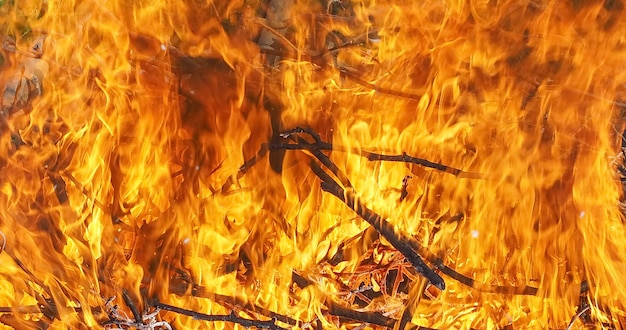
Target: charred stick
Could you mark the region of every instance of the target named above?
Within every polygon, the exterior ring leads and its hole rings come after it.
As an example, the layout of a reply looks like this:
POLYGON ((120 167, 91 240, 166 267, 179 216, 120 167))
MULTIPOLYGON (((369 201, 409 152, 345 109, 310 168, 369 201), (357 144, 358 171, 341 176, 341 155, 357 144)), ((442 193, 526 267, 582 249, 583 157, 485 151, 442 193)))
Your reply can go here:
POLYGON ((218 322, 218 321, 234 323, 241 325, 248 328, 252 327, 262 329, 283 330, 287 329, 276 324, 277 320, 273 319, 265 321, 248 319, 237 316, 234 311, 227 315, 212 315, 201 313, 186 309, 162 303, 157 303, 154 307, 158 309, 175 313, 182 315, 189 316, 197 320, 212 322, 218 322))
POLYGON ((0 313, 13 313, 30 314, 41 313, 41 310, 39 306, 35 305, 28 305, 30 306, 26 306, 4 307, 0 307, 0 313))
MULTIPOLYGON (((343 307, 333 302, 328 303, 329 312, 330 314, 338 317, 371 324, 383 326, 389 328, 393 328, 401 321, 388 317, 381 313, 377 312, 363 312, 343 307)), ((428 330, 438 330, 433 328, 418 326, 405 322, 403 328, 402 325, 399 329, 428 330)))
MULTIPOLYGON (((430 161, 422 158, 414 157, 404 153, 400 155, 387 155, 363 150, 357 151, 353 151, 366 158, 370 161, 386 161, 410 163, 448 173, 461 178, 484 179, 484 175, 480 173, 468 172, 439 163, 430 161)), ((290 137, 296 134, 304 133, 310 135, 313 139, 315 143, 303 143, 301 140, 294 144, 292 143, 285 144, 275 143, 270 143, 269 149, 298 150, 307 150, 312 151, 330 150, 346 152, 352 151, 348 148, 323 141, 319 135, 309 128, 297 127, 288 131, 281 132, 280 136, 285 138, 290 137)))
POLYGON ((456 271, 444 264, 443 260, 418 243, 413 239, 397 234, 392 225, 386 220, 365 206, 355 203, 356 199, 355 195, 352 189, 344 190, 335 182, 318 174, 320 169, 316 170, 313 166, 312 168, 322 181, 321 185, 323 190, 331 193, 341 200, 361 217, 365 220, 394 246, 398 251, 402 253, 418 272, 428 279, 432 284, 441 289, 434 280, 441 279, 441 284, 445 285, 442 278, 427 266, 421 258, 420 255, 434 265, 443 273, 463 284, 483 292, 488 292, 506 294, 536 295, 538 290, 536 287, 527 286, 521 287, 497 286, 489 285, 479 282, 456 271), (372 223, 380 223, 376 226, 372 223), (403 248, 398 248, 395 244, 403 248))
POLYGON ((127 290, 123 290, 122 292, 122 296, 125 303, 129 308, 130 309, 136 323, 139 324, 143 323, 142 316, 129 294, 127 290))
POLYGON ((305 133, 311 136, 316 144, 320 144, 323 143, 321 137, 318 133, 311 129, 306 127, 296 127, 290 130, 281 132, 280 135, 281 137, 286 138, 290 137, 295 134, 304 133, 305 133))
MULTIPOLYGON (((580 312, 590 305, 588 296, 589 288, 589 284, 587 280, 583 280, 580 285, 580 290, 579 303, 577 312, 580 312)), ((592 323, 591 313, 589 309, 579 316, 587 325, 592 323)))
POLYGON ((41 320, 35 321, 25 320, 20 317, 15 316, 10 314, 0 316, 0 323, 4 324, 14 329, 46 329, 50 326, 45 321, 41 320))
POLYGON ((334 162, 332 162, 328 156, 319 150, 313 150, 312 152, 315 157, 327 168, 337 177, 344 187, 348 188, 352 188, 352 184, 345 174, 336 166, 334 162))
POLYGON ((341 76, 346 77, 356 83, 362 86, 373 90, 379 93, 388 95, 393 96, 405 98, 419 101, 423 95, 394 90, 378 86, 363 79, 356 74, 349 71, 345 69, 340 69, 341 76))
MULTIPOLYGON (((204 287, 193 284, 191 290, 191 295, 195 297, 209 299, 223 306, 228 307, 227 305, 234 306, 238 306, 250 313, 255 313, 278 321, 290 325, 296 325, 299 321, 288 316, 282 315, 234 297, 208 292, 204 287)), ((170 292, 181 296, 187 289, 180 288, 181 284, 173 286, 170 283, 170 292)))
MULTIPOLYGON (((406 154, 400 155, 386 155, 362 150, 355 152, 371 161, 389 161, 410 163, 437 170, 443 172, 448 173, 461 178, 484 179, 485 175, 478 173, 465 171, 439 163, 426 160, 426 159, 410 156, 406 154)), ((326 142, 312 144, 299 142, 301 143, 271 143, 269 146, 270 150, 274 149, 291 150, 301 150, 316 151, 329 150, 346 152, 350 152, 351 150, 342 146, 333 145, 326 142)))
POLYGON ((449 166, 434 162, 429 161, 425 159, 410 156, 405 153, 398 155, 385 155, 366 151, 362 151, 361 155, 365 157, 370 161, 384 161, 399 162, 410 163, 438 170, 442 172, 446 172, 458 177, 467 178, 478 179, 482 179, 485 177, 479 173, 466 172, 449 166))
POLYGON ((352 190, 345 190, 334 182, 321 182, 321 189, 330 193, 342 201, 373 227, 396 249, 414 266, 418 273, 425 277, 435 286, 441 290, 445 290, 445 282, 436 272, 428 267, 428 266, 417 253, 408 243, 408 239, 399 234, 389 222, 359 202, 357 198, 352 190))
MULTIPOLYGON (((3 239, 2 248, 2 252, 6 253, 15 263, 25 273, 29 276, 29 280, 37 285, 44 290, 44 291, 49 297, 53 296, 49 286, 45 285, 43 281, 39 280, 26 266, 19 258, 8 249, 6 247, 7 238, 3 232, 0 232, 3 239)), ((46 298, 36 290, 32 290, 35 292, 34 295, 38 301, 39 305, 40 311, 45 316, 51 319, 58 318, 58 312, 56 308, 54 300, 49 298, 46 298)))
MULTIPOLYGON (((315 142, 312 144, 298 137, 294 138, 298 144, 331 147, 327 150, 332 150, 332 145, 323 141, 318 133, 309 128, 300 127, 296 127, 288 131, 281 132, 279 137, 286 138, 293 138, 293 135, 303 133, 308 134, 315 142)), ((323 153, 321 149, 312 148, 309 151, 325 166, 340 180, 344 187, 352 187, 351 183, 347 177, 330 159, 327 155, 323 153)))
POLYGON ((408 244, 416 251, 432 264, 436 266, 442 273, 465 285, 482 292, 487 292, 505 294, 528 295, 536 295, 538 291, 538 288, 529 286, 519 287, 489 285, 475 280, 458 272, 444 264, 442 259, 438 257, 426 248, 420 245, 415 240, 409 239, 408 244))
MULTIPOLYGON (((368 88, 382 94, 419 101, 423 95, 414 93, 403 92, 379 86, 373 83, 367 81, 356 74, 351 72, 346 68, 338 68, 341 76, 346 78, 363 87, 368 88)), ((261 48, 261 52, 275 56, 279 56, 285 58, 290 58, 294 59, 300 56, 300 60, 308 61, 315 65, 325 66, 325 62, 322 56, 308 55, 310 54, 298 53, 292 54, 293 52, 271 49, 267 49, 261 48)), ((342 49, 353 45, 349 43, 341 46, 342 49)), ((330 49, 329 52, 336 52, 339 48, 335 49, 330 49)))
MULTIPOLYGON (((242 177, 245 173, 266 155, 268 151, 268 144, 262 144, 259 150, 256 155, 249 159, 245 161, 243 165, 238 170, 236 178, 238 179, 242 177)), ((221 191, 223 193, 227 191, 234 182, 232 175, 227 180, 222 186, 221 191)))
POLYGON ((397 320, 388 317, 378 312, 364 312, 358 311, 351 309, 346 308, 335 303, 331 301, 327 305, 330 314, 338 317, 347 319, 381 326, 389 328, 393 328, 397 321, 397 320))
POLYGON ((64 180, 56 173, 49 173, 49 178, 53 186, 54 191, 60 204, 64 204, 68 202, 68 195, 66 189, 66 184, 64 180))
POLYGON ((74 185, 78 189, 79 189, 84 196, 93 201, 94 205, 107 214, 111 214, 113 224, 120 225, 124 229, 128 231, 134 231, 133 227, 126 224, 117 216, 114 213, 109 207, 92 196, 92 194, 86 189, 84 185, 73 176, 69 171, 62 170, 58 173, 67 177, 74 185))

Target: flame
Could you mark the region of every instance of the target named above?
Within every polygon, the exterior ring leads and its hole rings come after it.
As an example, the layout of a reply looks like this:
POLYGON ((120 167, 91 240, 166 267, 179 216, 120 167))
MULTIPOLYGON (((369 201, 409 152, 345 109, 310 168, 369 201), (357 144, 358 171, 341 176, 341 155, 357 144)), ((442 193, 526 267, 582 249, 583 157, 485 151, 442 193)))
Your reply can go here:
MULTIPOLYGON (((0 144, 0 228, 2 239, 0 283, 0 323, 8 328, 90 328, 105 327, 114 305, 132 300, 146 314, 156 301, 204 313, 268 320, 274 317, 280 326, 350 328, 358 326, 338 310, 384 314, 385 321, 407 319, 410 324, 438 328, 581 328, 585 322, 617 326, 626 318, 626 291, 620 276, 626 272, 626 228, 619 202, 623 196, 618 169, 623 126, 625 45, 624 5, 620 1, 564 2, 538 1, 256 1, 43 1, 0 1, 2 116, 0 144), (358 205, 386 218, 398 235, 409 237, 416 251, 446 282, 442 292, 415 271, 402 253, 340 199, 320 189, 320 182, 329 179, 339 181, 358 205), (405 162, 372 159, 371 154, 412 156, 448 166, 443 172, 405 162), (334 150, 311 149, 316 137, 302 131, 280 134, 296 127, 307 127, 334 150), (318 165, 319 151, 337 168, 318 165), (309 150, 284 150, 299 141, 309 150)), ((179 328, 233 327, 229 322, 208 323, 161 310, 159 318, 179 328)), ((130 315, 129 305, 114 313, 130 315)))

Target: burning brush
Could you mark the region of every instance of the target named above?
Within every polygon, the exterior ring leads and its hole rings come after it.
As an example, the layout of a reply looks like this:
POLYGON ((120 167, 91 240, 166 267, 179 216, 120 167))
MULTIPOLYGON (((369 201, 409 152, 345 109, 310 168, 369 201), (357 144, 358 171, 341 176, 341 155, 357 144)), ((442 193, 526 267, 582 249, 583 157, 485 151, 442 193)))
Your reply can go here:
POLYGON ((624 3, 615 0, 554 2, 275 0, 201 1, 0 1, 0 81, 2 104, 0 116, 0 329, 181 329, 212 328, 315 329, 539 329, 622 328, 626 318, 624 197, 623 118, 625 40, 624 3))

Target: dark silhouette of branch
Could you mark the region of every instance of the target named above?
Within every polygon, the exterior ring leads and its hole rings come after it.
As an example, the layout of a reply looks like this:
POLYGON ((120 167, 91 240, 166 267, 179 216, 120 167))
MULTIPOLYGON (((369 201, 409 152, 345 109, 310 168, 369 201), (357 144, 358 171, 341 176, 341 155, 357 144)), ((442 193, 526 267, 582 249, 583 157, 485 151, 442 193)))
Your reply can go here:
POLYGON ((252 327, 261 329, 282 330, 288 330, 276 324, 277 320, 273 319, 264 321, 262 320, 253 320, 240 317, 233 311, 227 315, 212 315, 201 313, 186 309, 162 303, 157 303, 154 307, 158 309, 175 313, 191 317, 197 320, 212 322, 218 322, 216 321, 235 323, 248 328, 252 327))
POLYGON ((483 174, 463 171, 459 169, 438 163, 429 161, 425 159, 410 156, 405 153, 398 155, 386 155, 365 151, 360 153, 370 161, 384 161, 399 162, 410 163, 438 170, 439 171, 448 173, 461 178, 482 179, 486 178, 483 174))
POLYGON ((393 225, 383 218, 359 202, 352 189, 346 190, 342 188, 335 182, 323 181, 321 185, 322 190, 330 193, 345 203, 350 208, 354 211, 374 228, 397 250, 411 263, 418 272, 427 279, 435 286, 441 290, 445 290, 445 282, 437 273, 430 268, 426 264, 413 248, 408 243, 408 239, 404 237, 394 229, 393 225))
POLYGON ((228 308, 228 307, 237 306, 247 312, 255 313, 264 316, 268 318, 275 319, 280 322, 291 325, 296 325, 299 321, 288 316, 282 315, 269 310, 238 298, 219 294, 207 291, 204 287, 186 282, 180 282, 170 281, 170 292, 179 295, 185 295, 188 290, 189 286, 191 286, 190 294, 195 297, 209 299, 228 308))
POLYGON ((230 176, 222 186, 221 191, 223 193, 227 191, 234 182, 234 180, 240 178, 252 167, 267 154, 268 150, 268 144, 262 144, 258 152, 251 158, 244 162, 244 163, 239 169, 237 173, 236 178, 231 177, 230 176))
POLYGON ((413 256, 417 256, 422 263, 420 256, 421 255, 443 273, 463 284, 483 292, 488 292, 504 294, 537 295, 538 288, 528 286, 520 287, 498 286, 489 285, 475 280, 457 272, 444 264, 442 259, 438 257, 414 240, 397 233, 389 222, 365 206, 359 203, 353 190, 343 190, 337 183, 333 182, 323 181, 321 185, 322 190, 329 192, 344 202, 350 208, 355 211, 358 215, 369 223, 400 252, 412 263, 418 272, 423 275, 436 286, 441 289, 429 276, 433 274, 440 278, 439 276, 430 269, 418 268, 422 264, 416 259, 412 260, 413 256), (371 223, 378 223, 382 230, 379 230, 371 223), (421 271, 427 272, 428 276, 421 271))
POLYGON ((405 153, 398 155, 389 155, 363 150, 352 149, 336 145, 323 141, 319 135, 309 128, 296 127, 296 128, 281 133, 281 137, 290 137, 296 134, 304 133, 310 135, 315 142, 311 143, 302 142, 301 140, 296 143, 287 143, 283 144, 277 143, 271 143, 268 148, 273 149, 296 150, 320 151, 325 150, 331 151, 352 152, 366 158, 370 161, 386 161, 410 163, 448 173, 460 178, 481 179, 487 178, 484 174, 464 171, 450 166, 420 158, 411 156, 405 153))
POLYGON ((438 257, 427 249, 412 239, 410 239, 408 244, 428 261, 435 266, 444 274, 467 286, 468 286, 482 292, 486 292, 504 294, 529 295, 536 295, 538 291, 538 288, 529 286, 517 287, 505 286, 489 285, 475 280, 458 272, 444 264, 442 259, 438 257))
POLYGON ((127 290, 123 290, 122 292, 122 296, 125 303, 129 308, 130 309, 136 323, 139 324, 143 322, 141 313, 139 311, 137 307, 130 296, 127 290))
POLYGON ((384 161, 403 162, 417 165, 451 174, 459 178, 480 179, 485 179, 486 175, 479 173, 465 171, 439 163, 430 161, 425 159, 411 156, 404 153, 400 155, 387 155, 369 151, 352 149, 326 142, 322 140, 319 134, 308 128, 297 127, 290 130, 281 132, 279 136, 285 139, 290 138, 293 143, 282 143, 272 142, 262 144, 256 155, 244 162, 237 173, 235 177, 230 176, 222 186, 221 191, 223 193, 227 192, 236 179, 241 178, 245 173, 262 159, 270 150, 308 150, 325 166, 336 176, 345 187, 352 187, 347 178, 336 166, 322 151, 352 152, 366 158, 370 161, 384 161), (306 133, 314 139, 312 143, 300 138, 295 138, 294 135, 306 133))
MULTIPOLYGON (((375 229, 391 242, 395 240, 402 250, 393 245, 400 252, 413 264, 418 271, 434 284, 433 280, 438 281, 432 274, 441 278, 429 268, 425 270, 421 255, 444 274, 478 291, 504 294, 537 295, 538 288, 529 286, 515 287, 490 285, 477 281, 454 270, 444 264, 442 259, 435 255, 412 238, 398 235, 392 225, 382 217, 366 207, 358 203, 354 190, 347 184, 345 190, 327 175, 319 172, 323 170, 311 166, 313 170, 322 181, 322 189, 333 194, 351 208, 362 218, 371 224, 378 221, 381 227, 387 234, 385 235, 373 225, 375 229), (432 275, 426 276, 419 269, 432 275)), ((452 174, 458 177, 479 178, 484 178, 483 174, 467 172, 422 159, 404 155, 396 156, 385 155, 364 151, 359 154, 371 160, 392 161, 404 161, 432 168, 452 174)), ((311 136, 314 142, 303 142, 274 145, 270 145, 270 149, 275 148, 284 148, 288 150, 306 150, 310 151, 333 150, 347 150, 323 141, 317 133, 307 128, 297 127, 280 135, 284 137, 290 137, 295 134, 305 133, 311 136)), ((317 159, 334 173, 338 177, 346 177, 324 153, 312 153, 317 159), (326 164, 330 162, 330 167, 326 164)))

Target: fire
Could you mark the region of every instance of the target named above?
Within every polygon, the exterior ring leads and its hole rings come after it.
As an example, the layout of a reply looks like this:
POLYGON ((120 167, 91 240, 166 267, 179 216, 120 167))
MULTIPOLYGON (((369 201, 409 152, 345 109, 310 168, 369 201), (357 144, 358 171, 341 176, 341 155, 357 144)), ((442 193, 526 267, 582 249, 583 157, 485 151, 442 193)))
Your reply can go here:
POLYGON ((0 264, 0 324, 5 328, 79 328, 136 329, 264 327, 275 328, 315 328, 404 327, 505 329, 606 327, 621 328, 626 316, 626 291, 621 276, 626 272, 623 191, 619 173, 624 159, 621 149, 625 95, 626 26, 622 1, 425 1, 266 0, 236 1, 42 1, 0 1, 2 120, 0 142, 0 264))

